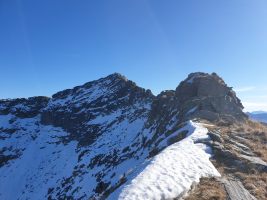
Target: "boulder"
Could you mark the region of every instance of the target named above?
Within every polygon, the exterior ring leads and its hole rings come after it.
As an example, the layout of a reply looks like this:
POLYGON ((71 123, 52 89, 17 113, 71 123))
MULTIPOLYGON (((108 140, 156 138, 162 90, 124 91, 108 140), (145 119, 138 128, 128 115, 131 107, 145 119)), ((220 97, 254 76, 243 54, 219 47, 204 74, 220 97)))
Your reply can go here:
POLYGON ((214 132, 209 132, 208 134, 211 139, 212 140, 219 143, 223 143, 224 141, 222 137, 221 137, 219 132, 216 132, 212 131, 214 132))

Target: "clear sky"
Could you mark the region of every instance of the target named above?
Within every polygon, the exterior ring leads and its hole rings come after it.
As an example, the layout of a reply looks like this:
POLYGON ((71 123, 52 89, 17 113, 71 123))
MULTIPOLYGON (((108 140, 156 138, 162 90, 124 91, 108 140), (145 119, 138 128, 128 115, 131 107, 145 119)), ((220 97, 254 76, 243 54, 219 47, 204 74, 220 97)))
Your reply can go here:
POLYGON ((247 110, 267 110, 267 0, 261 0, 100 0, 0 0, 0 98, 28 97, 38 95, 45 95, 50 96, 57 91, 75 86, 107 75, 114 72, 119 72, 143 87, 151 90, 156 94, 163 90, 170 89, 175 89, 179 82, 185 78, 189 73, 198 71, 209 72, 215 72, 222 76, 229 86, 233 86, 242 100, 247 110))

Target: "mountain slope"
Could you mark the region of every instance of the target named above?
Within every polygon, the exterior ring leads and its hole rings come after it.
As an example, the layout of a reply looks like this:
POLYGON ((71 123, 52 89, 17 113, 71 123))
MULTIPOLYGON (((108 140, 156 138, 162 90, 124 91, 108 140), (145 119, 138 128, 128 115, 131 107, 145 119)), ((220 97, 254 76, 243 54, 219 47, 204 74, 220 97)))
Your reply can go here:
MULTIPOLYGON (((138 87, 133 83, 124 79, 121 75, 115 74, 100 80, 88 83, 80 87, 60 92, 54 95, 41 110, 36 116, 22 116, 28 118, 20 118, 20 111, 14 109, 24 107, 25 110, 32 105, 22 105, 20 101, 15 104, 10 106, 8 101, 4 101, 2 105, 3 109, 2 113, 7 113, 9 110, 16 110, 8 115, 3 115, 1 136, 5 137, 1 144, 3 151, 3 157, 12 159, 13 153, 17 158, 1 168, 1 175, 10 174, 9 170, 13 172, 14 176, 22 176, 26 183, 22 187, 18 187, 15 193, 18 195, 23 194, 22 199, 30 197, 32 193, 41 195, 40 197, 54 198, 58 199, 70 196, 74 198, 90 198, 104 191, 110 184, 116 184, 124 173, 126 173, 127 167, 134 163, 138 164, 138 157, 142 156, 145 152, 137 150, 141 148, 141 130, 143 129, 153 97, 152 94, 138 87), (52 182, 40 179, 41 183, 34 181, 27 181, 27 179, 31 180, 35 177, 41 177, 40 174, 44 176, 51 175, 52 182), (27 161, 37 164, 49 171, 33 170, 31 165, 27 165, 27 161), (41 159, 39 163, 33 158, 29 160, 33 151, 40 151, 41 159), (54 169, 60 170, 66 166, 69 170, 65 173, 58 173, 62 176, 57 177, 58 172, 54 169), (68 160, 64 161, 64 156, 68 156, 68 151, 72 152, 73 157, 68 160), (42 195, 39 190, 40 185, 47 190, 42 195), (15 168, 25 170, 22 175, 15 168), (26 165, 20 167, 16 167, 24 162, 26 165), (19 138, 14 144, 14 138, 19 138), (28 175, 28 170, 31 170, 31 175, 28 175), (43 165, 47 162, 52 165, 43 165), (117 169, 113 168, 118 165, 117 169)), ((5 178, 11 181, 2 182, 8 188, 15 183, 8 177, 5 178)), ((2 193, 3 198, 9 198, 2 193)), ((10 192, 11 196, 15 192, 10 192)))
POLYGON ((211 156, 211 149, 206 145, 200 142, 203 140, 211 140, 207 134, 208 130, 204 128, 199 124, 191 122, 182 130, 187 130, 189 131, 185 139, 169 146, 147 163, 145 167, 141 165, 141 173, 137 174, 135 173, 133 177, 129 177, 129 179, 125 185, 113 193, 109 198, 110 199, 172 199, 183 196, 188 189, 189 191, 191 184, 198 182, 201 177, 220 177, 220 174, 209 160, 211 156))
MULTIPOLYGON (((144 197, 139 190, 132 189, 135 181, 144 186, 146 180, 150 177, 153 186, 150 192, 166 198, 173 198, 184 194, 194 181, 198 181, 201 177, 218 176, 219 174, 207 158, 212 154, 208 145, 209 138, 206 131, 200 131, 204 136, 197 136, 202 126, 188 121, 194 119, 205 119, 213 122, 218 121, 230 122, 247 120, 246 116, 242 111, 242 104, 230 87, 225 84, 222 79, 215 74, 193 73, 174 90, 165 91, 155 97, 150 91, 139 87, 133 82, 128 80, 122 75, 116 73, 109 76, 66 90, 57 93, 50 98, 44 97, 36 97, 25 99, 1 100, 0 105, 0 167, 0 199, 99 199, 103 198, 118 199, 132 199, 135 195, 144 197), (181 174, 183 168, 190 164, 189 160, 182 160, 188 156, 198 163, 187 178, 181 174), (173 187, 166 190, 164 186, 165 177, 172 177, 173 187), (158 179, 154 174, 161 174, 163 184, 155 185, 158 179), (175 164, 181 157, 180 166, 175 164), (162 160, 165 156, 171 158, 166 160, 162 160), (177 182, 184 180, 184 185, 177 182), (178 157, 170 161, 172 156, 178 157), (167 160, 172 170, 168 168, 167 160), (206 172, 204 165, 209 168, 206 172), (188 151, 182 149, 188 147, 188 151), (193 153, 199 150, 199 154, 193 153)), ((154 198, 153 194, 147 198, 154 198)))

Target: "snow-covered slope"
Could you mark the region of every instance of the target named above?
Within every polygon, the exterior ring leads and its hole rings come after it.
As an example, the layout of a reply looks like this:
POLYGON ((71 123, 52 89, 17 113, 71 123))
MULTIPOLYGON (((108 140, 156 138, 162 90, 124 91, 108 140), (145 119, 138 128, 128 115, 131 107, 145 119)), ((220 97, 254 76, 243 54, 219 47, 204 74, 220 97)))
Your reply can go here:
MULTIPOLYGON (((183 195, 193 182, 197 182, 200 177, 220 175, 209 161, 210 149, 201 142, 209 140, 207 131, 198 124, 187 121, 196 117, 224 116, 223 109, 218 110, 214 109, 214 102, 223 105, 224 98, 235 110, 240 111, 241 104, 227 86, 217 76, 201 73, 197 73, 187 78, 191 80, 189 83, 185 82, 176 91, 172 90, 162 92, 159 96, 154 96, 150 91, 139 87, 133 82, 128 80, 120 74, 115 74, 66 90, 57 93, 50 98, 44 97, 35 97, 27 99, 0 100, 0 199, 129 199, 137 197, 144 199, 172 198, 183 195), (201 93, 196 91, 206 77, 214 82, 218 82, 221 90, 231 96, 221 97, 218 93, 214 99, 205 91, 204 85, 200 87, 201 93), (188 87, 187 99, 181 98, 181 94, 187 91, 188 87), (205 102, 205 95, 209 96, 209 101, 205 102)), ((229 116, 229 110, 225 113, 229 116)))
POLYGON ((201 177, 209 177, 220 176, 219 172, 218 172, 209 160, 211 153, 210 148, 204 144, 198 142, 205 140, 205 141, 210 140, 209 136, 207 135, 208 131, 206 128, 201 127, 201 124, 191 122, 183 129, 189 131, 186 138, 179 142, 173 144, 169 146, 151 160, 147 161, 140 166, 142 168, 137 170, 139 173, 134 172, 130 179, 126 184, 111 195, 108 199, 134 200, 145 199, 149 200, 150 199, 172 199, 183 196, 190 188, 193 183, 198 183, 201 177))
POLYGON ((0 133, 1 138, 0 147, 4 156, 11 157, 11 160, 0 168, 0 199, 44 199, 49 191, 49 189, 57 186, 60 182, 62 180, 72 175, 73 170, 77 163, 78 157, 76 150, 77 142, 73 141, 67 144, 61 143, 61 137, 67 136, 68 134, 60 128, 58 128, 51 126, 44 126, 39 123, 39 115, 34 118, 18 119, 13 115, 9 115, 5 117, 1 116, 1 125, 5 124, 6 131, 7 130, 17 129, 11 135, 0 133))

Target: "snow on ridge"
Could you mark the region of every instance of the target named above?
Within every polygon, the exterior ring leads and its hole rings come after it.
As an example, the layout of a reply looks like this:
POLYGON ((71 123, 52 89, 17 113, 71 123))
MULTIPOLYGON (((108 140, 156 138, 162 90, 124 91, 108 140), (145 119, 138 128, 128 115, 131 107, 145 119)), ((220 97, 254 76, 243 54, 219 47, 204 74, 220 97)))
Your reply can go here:
POLYGON ((198 183, 201 177, 219 177, 220 175, 209 159, 211 155, 205 151, 207 149, 204 144, 194 143, 199 140, 207 138, 208 130, 199 124, 190 121, 188 125, 189 134, 187 138, 168 147, 150 161, 138 175, 127 182, 126 185, 114 192, 108 199, 132 200, 137 199, 144 199, 148 200, 153 199, 170 199, 183 196, 190 188, 193 183, 198 183))

